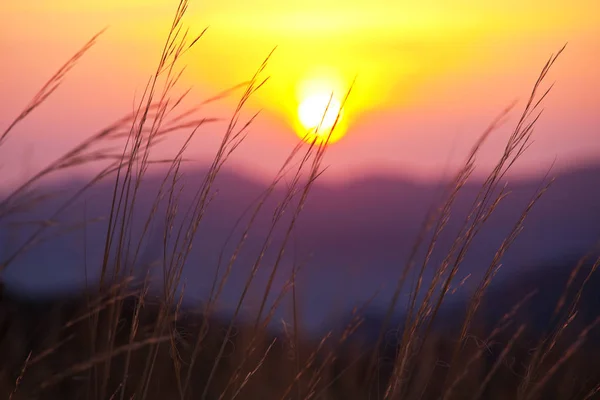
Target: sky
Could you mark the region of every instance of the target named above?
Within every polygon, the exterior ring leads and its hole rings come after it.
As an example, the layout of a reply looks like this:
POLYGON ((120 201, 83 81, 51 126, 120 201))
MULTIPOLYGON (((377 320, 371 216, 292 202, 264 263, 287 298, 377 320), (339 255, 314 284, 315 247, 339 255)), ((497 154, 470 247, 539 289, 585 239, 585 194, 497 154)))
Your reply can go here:
MULTIPOLYGON (((548 77, 547 85, 556 82, 534 136, 534 143, 515 171, 523 176, 544 171, 554 161, 563 168, 597 160, 600 155, 600 75, 596 72, 600 56, 600 4, 595 0, 542 0, 489 2, 432 0, 417 2, 402 1, 314 0, 287 2, 271 0, 191 1, 185 21, 193 34, 209 27, 205 35, 184 59, 186 69, 177 90, 192 88, 188 100, 195 104, 250 78, 275 46, 264 75, 270 78, 247 105, 246 118, 261 109, 260 117, 252 124, 249 136, 231 159, 232 166, 255 175, 272 176, 297 142, 300 130, 298 108, 314 91, 332 93, 341 100, 356 77, 355 83, 342 115, 339 140, 330 146, 324 163, 330 166, 324 179, 348 179, 374 173, 404 174, 422 178, 436 177, 461 164, 473 143, 490 121, 515 99, 520 101, 508 125, 496 132, 485 146, 478 162, 484 169, 494 164, 539 72, 550 55, 568 42, 567 48, 548 77)), ((5 128, 52 73, 95 33, 108 26, 96 45, 71 73, 58 92, 14 133, 0 149, 0 166, 13 181, 24 178, 94 132, 131 110, 156 64, 176 7, 176 1, 156 0, 39 0, 35 2, 5 2, 0 13, 0 127, 5 128)), ((200 164, 210 161, 225 127, 218 124, 200 131, 190 147, 190 156, 200 164)), ((230 117, 241 93, 237 92, 204 110, 207 116, 230 117)), ((176 143, 162 145, 158 152, 172 152, 176 143)))

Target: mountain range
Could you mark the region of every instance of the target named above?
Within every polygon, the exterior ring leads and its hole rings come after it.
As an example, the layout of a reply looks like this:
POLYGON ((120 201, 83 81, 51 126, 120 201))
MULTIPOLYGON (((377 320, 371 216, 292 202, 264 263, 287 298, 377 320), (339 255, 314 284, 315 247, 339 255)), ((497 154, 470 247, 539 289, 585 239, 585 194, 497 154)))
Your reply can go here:
MULTIPOLYGON (((295 268, 299 268, 296 281, 297 310, 307 328, 318 330, 344 317, 349 310, 369 302, 369 309, 385 310, 430 207, 442 204, 444 183, 421 183, 408 178, 372 175, 337 184, 316 182, 310 192, 282 257, 269 302, 273 302, 295 268)), ((600 236, 600 166, 588 165, 561 172, 527 217, 523 230, 504 258, 491 290, 498 286, 508 287, 532 274, 552 276, 557 260, 575 260, 593 248, 600 236)), ((53 220, 44 240, 27 251, 4 271, 2 278, 7 289, 25 296, 41 298, 61 293, 81 291, 87 280, 92 286, 98 277, 114 184, 108 179, 90 188, 81 198, 53 220), (83 228, 79 224, 85 220, 92 221, 83 228)), ((206 300, 218 265, 222 274, 250 216, 252 207, 269 184, 230 170, 223 170, 214 182, 212 198, 201 223, 182 276, 185 286, 185 299, 190 302, 206 300)), ((542 176, 508 182, 509 193, 475 239, 456 278, 457 283, 469 277, 449 302, 463 301, 481 277, 503 240, 510 231, 540 185, 542 176)), ((262 207, 235 262, 219 303, 222 310, 229 311, 234 307, 273 221, 273 212, 284 197, 287 183, 282 181, 262 207)), ((36 225, 23 222, 44 220, 85 182, 73 179, 39 188, 55 195, 31 211, 13 216, 0 226, 0 255, 4 261, 28 236, 36 225)), ((482 182, 474 179, 467 183, 455 201, 447 227, 439 237, 425 274, 426 281, 445 256, 470 209, 482 182)), ((270 271, 276 260, 293 212, 291 207, 273 234, 270 248, 265 252, 260 269, 244 304, 248 315, 258 306, 270 271)), ((140 274, 161 264, 165 222, 163 202, 141 246, 136 268, 140 274)), ((164 176, 157 172, 145 176, 136 201, 134 225, 139 231, 151 208, 164 176)), ((182 188, 177 221, 185 221, 184 211, 192 204, 196 190, 206 175, 206 168, 186 169, 180 181, 182 188)), ((288 292, 276 313, 277 319, 290 319, 291 301, 288 292)), ((408 285, 400 297, 399 311, 408 297, 408 285)), ((421 249, 416 260, 422 260, 424 254, 421 249)))

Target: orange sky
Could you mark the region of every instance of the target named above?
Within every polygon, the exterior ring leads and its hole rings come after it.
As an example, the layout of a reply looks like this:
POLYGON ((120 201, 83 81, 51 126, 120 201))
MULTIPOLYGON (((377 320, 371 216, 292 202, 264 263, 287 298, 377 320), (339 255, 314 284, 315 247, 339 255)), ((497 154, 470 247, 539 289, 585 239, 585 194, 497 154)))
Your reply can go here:
MULTIPOLYGON (((181 87, 193 86, 192 98, 198 101, 249 78, 272 48, 278 47, 268 67, 269 83, 256 95, 248 111, 265 110, 232 161, 251 172, 271 174, 297 141, 297 108, 305 87, 314 82, 341 95, 356 75, 358 80, 343 117, 346 136, 330 148, 326 163, 331 165, 329 176, 335 177, 384 169, 421 175, 435 175, 462 159, 482 128, 514 98, 525 98, 548 56, 568 41, 568 47, 547 82, 557 81, 532 147, 522 163, 522 173, 546 167, 556 156, 562 165, 600 156, 600 76, 596 70, 600 59, 600 3, 595 0, 542 0, 489 2, 431 0, 418 2, 399 1, 315 0, 292 2, 269 0, 192 1, 186 21, 196 33, 209 26, 207 34, 185 60, 188 65, 181 87)), ((75 70, 54 98, 18 130, 0 152, 2 168, 10 167, 18 176, 41 166, 86 136, 129 110, 155 65, 177 2, 161 0, 42 0, 4 5, 0 18, 0 126, 5 127, 49 76, 89 37, 108 24, 109 30, 75 70)), ((221 130, 204 131, 193 144, 192 155, 203 161, 214 151, 221 130)), ((492 163, 508 132, 502 131, 491 139, 479 161, 484 165, 492 163)), ((233 97, 206 111, 227 117, 237 98, 233 97)))

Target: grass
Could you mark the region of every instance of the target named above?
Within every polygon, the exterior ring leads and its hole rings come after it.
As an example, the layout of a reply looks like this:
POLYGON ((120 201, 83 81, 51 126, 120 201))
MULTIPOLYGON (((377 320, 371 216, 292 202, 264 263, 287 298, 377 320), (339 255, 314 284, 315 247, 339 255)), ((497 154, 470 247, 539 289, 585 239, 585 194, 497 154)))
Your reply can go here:
MULTIPOLYGON (((270 54, 251 79, 206 101, 214 101, 243 89, 205 179, 193 188, 184 188, 180 182, 187 147, 199 128, 218 120, 199 116, 200 108, 180 110, 188 91, 177 95, 182 55, 199 43, 203 34, 191 36, 184 23, 188 1, 180 1, 156 69, 134 111, 93 135, 15 189, 0 202, 0 223, 42 204, 48 195, 35 192, 35 185, 52 174, 93 162, 103 162, 107 165, 46 221, 40 221, 31 235, 0 264, 2 271, 43 239, 56 218, 103 178, 114 181, 99 283, 76 298, 57 299, 54 303, 35 303, 2 293, 0 388, 1 398, 22 399, 86 398, 91 399, 219 399, 248 398, 281 399, 428 399, 491 399, 594 398, 600 390, 597 362, 584 356, 588 340, 600 318, 574 332, 580 295, 600 261, 587 270, 577 264, 554 313, 555 323, 543 336, 530 336, 527 323, 516 323, 514 317, 535 293, 525 297, 490 329, 480 329, 477 323, 485 296, 506 251, 517 238, 530 211, 553 181, 545 178, 487 267, 465 309, 464 319, 456 333, 440 332, 434 326, 446 297, 462 284, 455 281, 462 262, 482 228, 509 192, 502 179, 528 147, 546 95, 545 78, 564 48, 551 57, 543 69, 496 166, 484 182, 445 259, 438 265, 431 265, 430 258, 449 219, 456 198, 474 170, 479 149, 493 131, 506 121, 516 104, 504 110, 475 143, 462 168, 446 189, 445 203, 431 209, 406 263, 399 269, 395 293, 383 319, 378 340, 363 342, 358 331, 366 316, 359 309, 344 329, 315 339, 302 333, 296 306, 296 268, 280 292, 274 293, 274 280, 298 218, 315 181, 321 176, 328 143, 297 144, 264 193, 248 208, 246 223, 231 255, 222 254, 210 294, 198 314, 183 306, 182 272, 210 202, 215 201, 213 183, 230 156, 243 141, 255 116, 243 118, 246 102, 267 81, 263 76, 270 54), (231 315, 216 315, 216 305, 256 219, 277 186, 285 180, 288 191, 272 215, 272 222, 231 315), (161 289, 157 294, 150 291, 150 278, 132 275, 153 220, 163 220, 161 289), (164 176, 148 214, 141 214, 138 205, 141 184, 154 164, 163 164, 164 176), (260 268, 269 274, 256 314, 242 320, 243 306, 260 268), (289 291, 293 300, 293 327, 278 333, 269 329, 276 309, 289 291), (155 160, 151 150, 175 133, 186 137, 177 155, 169 160, 155 160), (278 228, 286 232, 273 264, 265 265, 264 257, 278 228), (411 295, 401 327, 392 323, 402 293, 411 295), (190 208, 179 208, 182 190, 195 191, 190 208), (588 271, 581 287, 573 288, 576 275, 588 271), (389 345, 388 333, 397 331, 397 343, 389 345), (144 220, 142 230, 134 229, 134 220, 144 220), (431 281, 424 278, 430 268, 435 272, 431 281), (421 260, 416 255, 424 248, 426 256, 421 260)), ((0 137, 0 145, 9 140, 15 128, 53 94, 68 73, 100 37, 98 33, 55 74, 0 137)), ((65 229, 84 229, 89 222, 84 220, 80 226, 65 229)))

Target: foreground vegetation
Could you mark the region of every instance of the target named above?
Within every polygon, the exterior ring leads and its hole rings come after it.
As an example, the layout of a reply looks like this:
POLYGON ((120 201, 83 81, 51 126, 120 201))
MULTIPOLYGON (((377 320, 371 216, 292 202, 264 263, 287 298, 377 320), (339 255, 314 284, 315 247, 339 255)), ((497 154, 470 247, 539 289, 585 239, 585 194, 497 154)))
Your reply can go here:
MULTIPOLYGON (((524 322, 515 322, 518 311, 535 293, 524 297, 491 327, 479 325, 484 297, 506 251, 517 238, 530 211, 552 182, 543 182, 486 269, 485 274, 461 314, 463 320, 453 330, 440 330, 436 325, 444 299, 461 283, 455 279, 475 237, 508 192, 502 179, 531 143, 533 128, 540 115, 541 105, 549 90, 544 89, 544 78, 562 51, 551 57, 543 69, 497 164, 485 180, 471 210, 445 259, 437 266, 428 261, 451 214, 453 203, 472 173, 480 147, 515 107, 506 108, 481 136, 447 189, 445 203, 431 210, 416 241, 413 254, 399 270, 395 294, 380 322, 379 336, 367 339, 360 334, 365 315, 359 309, 347 326, 318 339, 302 335, 296 313, 291 329, 275 333, 269 326, 279 302, 268 302, 270 295, 280 300, 288 292, 294 293, 295 272, 291 274, 281 293, 274 293, 274 280, 288 241, 316 178, 323 172, 322 163, 327 147, 326 143, 298 144, 261 198, 251 207, 249 221, 234 250, 212 284, 211 294, 196 313, 183 305, 180 278, 196 235, 213 195, 212 184, 223 165, 243 140, 254 116, 242 122, 245 103, 266 82, 262 77, 268 58, 246 85, 205 179, 194 190, 193 206, 179 209, 180 180, 187 147, 198 128, 216 121, 199 115, 199 109, 179 110, 187 93, 177 95, 177 83, 181 74, 180 58, 203 36, 190 37, 183 24, 187 1, 181 0, 154 76, 150 80, 136 110, 87 139, 6 196, 0 203, 0 223, 43 203, 45 197, 33 189, 44 177, 92 162, 104 162, 106 167, 47 220, 51 222, 101 179, 115 179, 98 284, 78 297, 38 303, 3 291, 0 306, 0 397, 5 398, 167 399, 294 398, 374 398, 378 399, 415 398, 593 398, 600 389, 597 359, 584 356, 595 350, 590 339, 600 319, 580 324, 578 309, 581 294, 599 263, 576 265, 554 312, 552 325, 539 335, 524 322), (215 315, 216 304, 255 219, 267 199, 285 176, 289 192, 273 213, 272 224, 232 315, 215 315), (161 291, 150 291, 149 277, 132 275, 150 226, 155 219, 164 220, 161 291), (164 179, 149 214, 141 217, 137 206, 140 185, 152 165, 164 164, 164 179), (248 291, 259 269, 267 269, 269 277, 256 313, 241 319, 248 291), (172 160, 154 160, 151 150, 175 132, 187 137, 178 154, 172 160), (273 232, 284 224, 286 235, 273 265, 264 265, 263 256, 272 243, 273 232), (400 296, 409 292, 409 304, 399 325, 395 319, 400 296), (431 281, 422 279, 427 268, 436 270, 431 281), (143 229, 134 229, 133 220, 144 219, 143 229), (421 248, 426 250, 424 260, 416 257, 421 248), (389 340, 389 332, 395 332, 393 344, 389 340), (119 152, 114 151, 115 142, 122 146, 119 152)), ((0 137, 0 147, 16 127, 57 89, 68 72, 95 42, 97 35, 60 69, 0 137)), ((43 239, 50 224, 42 222, 29 238, 0 262, 2 271, 43 239)))

